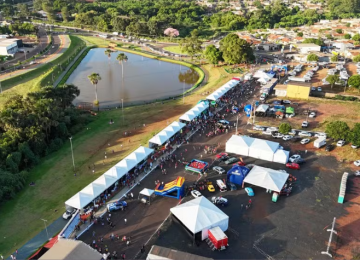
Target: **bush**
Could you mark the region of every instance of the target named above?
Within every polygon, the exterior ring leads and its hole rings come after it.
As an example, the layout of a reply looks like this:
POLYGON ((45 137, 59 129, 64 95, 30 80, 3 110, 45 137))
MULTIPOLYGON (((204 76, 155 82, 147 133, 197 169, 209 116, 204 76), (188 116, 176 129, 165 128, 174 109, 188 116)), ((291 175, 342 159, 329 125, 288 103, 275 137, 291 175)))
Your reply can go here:
POLYGON ((279 132, 283 134, 288 134, 290 132, 292 128, 290 124, 288 123, 281 123, 279 127, 279 132))
POLYGON ((358 97, 351 96, 347 96, 337 95, 333 98, 336 100, 351 101, 357 101, 359 100, 358 97))

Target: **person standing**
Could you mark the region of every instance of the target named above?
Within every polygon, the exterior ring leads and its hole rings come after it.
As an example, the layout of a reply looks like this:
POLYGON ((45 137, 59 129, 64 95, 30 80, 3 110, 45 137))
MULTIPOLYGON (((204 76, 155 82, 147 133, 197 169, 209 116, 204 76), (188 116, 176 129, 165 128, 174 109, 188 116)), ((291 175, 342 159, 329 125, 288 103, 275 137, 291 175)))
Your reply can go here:
POLYGON ((131 198, 133 198, 133 193, 131 191, 130 196, 131 194, 131 198))
POLYGON ((127 219, 125 217, 124 221, 126 225, 127 222, 127 219))

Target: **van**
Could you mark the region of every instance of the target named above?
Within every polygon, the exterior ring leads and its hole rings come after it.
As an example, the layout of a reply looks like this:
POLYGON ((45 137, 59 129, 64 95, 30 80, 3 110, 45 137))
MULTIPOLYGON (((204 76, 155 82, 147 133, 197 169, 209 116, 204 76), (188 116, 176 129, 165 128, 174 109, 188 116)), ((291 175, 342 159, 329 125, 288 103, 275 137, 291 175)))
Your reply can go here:
POLYGON ((227 191, 227 187, 226 186, 222 180, 216 180, 217 185, 219 188, 221 193, 222 192, 226 192, 227 191))
POLYGON ((319 137, 318 139, 314 141, 314 147, 319 148, 320 148, 326 145, 326 139, 322 137, 319 137))

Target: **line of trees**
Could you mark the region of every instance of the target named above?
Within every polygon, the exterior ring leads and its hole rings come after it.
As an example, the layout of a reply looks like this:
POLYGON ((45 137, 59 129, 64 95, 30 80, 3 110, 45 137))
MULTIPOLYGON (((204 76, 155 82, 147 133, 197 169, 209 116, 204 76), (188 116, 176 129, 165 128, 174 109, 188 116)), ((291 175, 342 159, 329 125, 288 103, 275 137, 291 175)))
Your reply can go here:
POLYGON ((72 104, 73 100, 81 93, 75 85, 63 85, 65 86, 55 88, 51 87, 46 87, 37 92, 30 93, 25 97, 18 95, 14 96, 5 103, 4 108, 0 110, 0 202, 3 202, 14 197, 26 184, 29 169, 38 164, 41 158, 57 150, 67 141, 70 136, 80 131, 91 119, 90 115, 77 110, 72 104))
POLYGON ((327 135, 335 140, 344 140, 351 143, 356 146, 360 146, 360 123, 355 123, 352 129, 348 126, 346 122, 342 121, 334 121, 327 124, 325 132, 327 133, 327 135))

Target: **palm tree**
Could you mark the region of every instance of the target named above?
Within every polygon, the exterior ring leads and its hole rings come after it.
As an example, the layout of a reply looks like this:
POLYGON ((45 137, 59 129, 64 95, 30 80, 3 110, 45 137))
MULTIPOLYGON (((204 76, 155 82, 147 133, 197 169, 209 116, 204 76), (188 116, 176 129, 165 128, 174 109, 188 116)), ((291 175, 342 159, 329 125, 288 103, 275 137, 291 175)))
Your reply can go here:
POLYGON ((111 56, 112 51, 110 49, 106 49, 105 51, 105 55, 107 55, 110 60, 111 56))
POLYGON ((99 81, 100 79, 101 81, 101 78, 99 74, 97 73, 92 73, 92 74, 88 76, 88 78, 90 81, 95 87, 95 93, 96 101, 98 101, 97 92, 97 85, 99 81))
POLYGON ((122 66, 122 77, 124 76, 123 67, 123 62, 125 62, 129 59, 128 58, 124 53, 119 53, 121 54, 118 54, 117 58, 116 58, 122 66))

